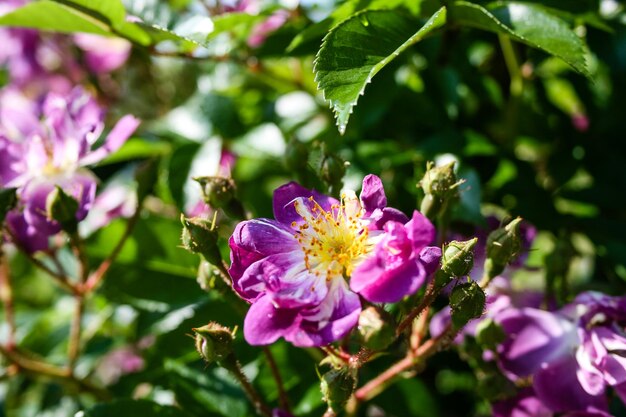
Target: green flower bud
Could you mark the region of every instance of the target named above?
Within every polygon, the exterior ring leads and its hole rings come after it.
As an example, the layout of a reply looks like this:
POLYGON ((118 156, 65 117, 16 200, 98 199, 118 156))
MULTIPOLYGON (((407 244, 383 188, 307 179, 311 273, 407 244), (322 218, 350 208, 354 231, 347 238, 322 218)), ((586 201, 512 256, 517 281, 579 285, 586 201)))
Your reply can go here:
POLYGON ((330 184, 334 184, 342 181, 344 176, 346 172, 346 168, 345 161, 333 154, 328 154, 330 155, 326 155, 322 163, 322 167, 321 174, 323 180, 330 184))
POLYGON ((233 334, 229 329, 214 322, 212 322, 204 326, 192 329, 195 333, 195 341, 196 349, 201 356, 207 363, 220 362, 229 358, 233 351, 233 334))
POLYGON ((471 282, 455 286, 450 295, 451 318, 454 326, 458 329, 462 327, 471 320, 482 315, 485 305, 486 297, 484 292, 476 282, 472 281, 471 282))
POLYGON ((336 413, 340 412, 343 408, 356 388, 356 378, 354 374, 351 370, 341 369, 331 369, 322 376, 321 381, 321 390, 324 400, 332 411, 336 413))
POLYGON ((425 195, 420 207, 420 211, 426 216, 432 219, 446 210, 449 203, 458 198, 458 186, 464 181, 459 181, 456 176, 454 169, 455 161, 446 165, 437 167, 431 163, 427 166, 427 170, 419 184, 423 190, 425 195))
POLYGON ((506 336, 501 326, 491 319, 489 318, 481 321, 478 324, 476 328, 476 338, 479 344, 484 348, 493 350, 501 343, 505 340, 506 336))
POLYGON ((487 257, 485 264, 485 270, 488 277, 492 278, 502 273, 507 264, 511 262, 517 255, 521 248, 521 237, 519 232, 519 228, 522 218, 516 218, 504 227, 495 230, 488 236, 486 249, 487 257))
POLYGON ((234 180, 230 178, 215 176, 211 176, 194 178, 201 186, 205 203, 215 209, 223 209, 225 213, 231 217, 238 218, 245 218, 245 212, 241 203, 236 197, 236 186, 234 180))
POLYGON ((58 222, 63 230, 69 233, 76 233, 78 222, 76 218, 76 212, 78 211, 79 205, 78 201, 66 193, 58 186, 48 194, 46 201, 46 210, 48 218, 58 222))
POLYGON ((381 308, 370 306, 363 310, 359 316, 358 325, 358 330, 364 344, 367 347, 374 350, 380 350, 384 349, 394 341, 395 337, 395 324, 392 316, 381 308))
POLYGON ((435 289, 437 293, 439 291, 448 285, 455 277, 449 274, 441 269, 440 269, 436 271, 434 279, 435 289))
POLYGON ((183 228, 181 239, 184 248, 193 253, 199 253, 210 263, 214 265, 220 264, 222 260, 218 245, 218 237, 217 230, 211 227, 211 224, 208 220, 200 218, 187 218, 181 214, 181 221, 183 228))
POLYGON ((459 241, 452 241, 444 246, 441 265, 442 270, 452 276, 457 277, 469 275, 473 267, 474 261, 474 256, 473 249, 477 242, 477 237, 470 240, 461 242, 459 241))

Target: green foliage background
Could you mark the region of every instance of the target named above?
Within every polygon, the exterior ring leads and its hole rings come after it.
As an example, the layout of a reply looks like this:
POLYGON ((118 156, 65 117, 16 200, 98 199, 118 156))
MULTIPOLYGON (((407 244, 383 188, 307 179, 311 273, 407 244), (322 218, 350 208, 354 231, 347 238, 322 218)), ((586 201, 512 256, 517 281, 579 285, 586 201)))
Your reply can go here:
MULTIPOLYGON (((438 1, 348 1, 322 5, 303 4, 292 10, 288 21, 256 49, 244 42, 254 26, 281 6, 265 2, 259 16, 235 13, 213 17, 211 31, 206 20, 193 20, 202 6, 194 0, 126 2, 126 13, 141 17, 142 23, 127 23, 122 3, 112 0, 93 2, 40 0, 0 19, 0 24, 65 32, 83 31, 125 37, 134 43, 132 59, 112 76, 122 92, 102 92, 112 103, 112 118, 130 112, 145 120, 140 132, 116 154, 97 167, 96 173, 105 180, 124 167, 149 159, 158 161, 158 175, 138 224, 99 291, 88 300, 83 351, 77 370, 81 377, 100 377, 103 357, 116 348, 128 347, 146 360, 142 371, 121 376, 99 400, 68 382, 12 373, 5 360, 0 388, 3 416, 68 416, 85 409, 85 416, 138 415, 142 416, 241 417, 253 414, 240 389, 222 369, 204 366, 194 349, 190 330, 213 320, 230 327, 241 326, 243 314, 237 302, 218 290, 203 291, 196 281, 199 259, 181 249, 179 213, 186 205, 184 189, 193 159, 209 138, 238 154, 234 172, 240 200, 253 217, 271 217, 271 194, 277 186, 292 180, 336 195, 342 184, 357 189, 364 174, 375 173, 383 179, 390 205, 411 213, 421 199, 418 183, 428 161, 453 156, 467 181, 452 220, 457 231, 484 224, 483 214, 500 210, 526 219, 541 230, 527 264, 534 268, 515 275, 515 285, 545 289, 565 301, 584 288, 622 295, 626 287, 626 244, 624 111, 626 104, 626 13, 618 2, 614 11, 602 12, 598 0, 494 2, 438 1), (349 161, 344 178, 342 161, 349 161), (584 118, 589 126, 575 126, 584 118)), ((456 351, 439 353, 420 376, 400 381, 370 403, 386 415, 431 417, 489 415, 486 391, 456 351)), ((11 257, 19 345, 55 364, 64 364, 72 300, 17 252, 11 257)), ((324 410, 314 364, 322 355, 315 349, 294 349, 281 341, 270 347, 276 357, 297 416, 320 416, 324 410)), ((235 347, 255 386, 275 405, 278 396, 270 372, 259 349, 244 344, 239 333, 235 347)), ((88 252, 92 265, 105 258, 124 230, 124 220, 118 220, 88 239, 88 252)), ((394 361, 390 354, 364 369, 360 379, 367 381, 394 361)), ((224 244, 234 225, 225 217, 219 225, 224 244)), ((75 267, 69 250, 60 252, 69 268, 75 267)), ((626 415, 622 405, 616 404, 615 415, 626 415)))

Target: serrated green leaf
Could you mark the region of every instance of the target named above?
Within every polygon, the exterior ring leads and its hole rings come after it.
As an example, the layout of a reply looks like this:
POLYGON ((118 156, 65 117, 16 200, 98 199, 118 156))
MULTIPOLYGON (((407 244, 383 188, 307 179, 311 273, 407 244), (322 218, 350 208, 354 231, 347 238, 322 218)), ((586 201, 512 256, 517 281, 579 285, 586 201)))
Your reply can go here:
POLYGON ((319 89, 321 89, 335 112, 340 133, 344 133, 349 117, 359 97, 364 91, 365 87, 377 73, 402 52, 445 24, 446 20, 446 10, 443 6, 418 31, 414 29, 420 25, 412 18, 396 11, 376 10, 368 10, 357 13, 331 30, 325 38, 316 58, 315 71, 319 89))
POLYGON ((584 43, 569 27, 564 21, 539 7, 528 4, 518 3, 508 3, 487 9, 479 5, 464 1, 456 1, 449 6, 450 20, 462 25, 508 35, 516 40, 560 58, 581 74, 590 77, 586 64, 584 43))

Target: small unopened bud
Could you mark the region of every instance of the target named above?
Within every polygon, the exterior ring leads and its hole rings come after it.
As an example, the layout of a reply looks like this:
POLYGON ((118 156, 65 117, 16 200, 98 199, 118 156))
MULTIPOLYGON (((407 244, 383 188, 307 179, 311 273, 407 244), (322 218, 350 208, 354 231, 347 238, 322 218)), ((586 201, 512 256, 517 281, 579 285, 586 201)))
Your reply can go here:
POLYGON ((196 349, 198 352, 207 363, 220 362, 228 358, 233 353, 233 334, 229 329, 214 322, 208 324, 199 328, 194 328, 196 349))
POLYGON ((458 180, 454 170, 455 161, 439 167, 433 165, 432 163, 427 166, 427 170, 419 184, 423 190, 425 195, 420 207, 421 213, 432 219, 446 210, 448 204, 458 198, 458 187, 463 181, 458 180))
POLYGON ((323 180, 330 184, 335 184, 341 182, 346 172, 346 167, 345 163, 342 159, 338 157, 333 154, 328 154, 324 159, 322 163, 321 175, 323 180))
POLYGON ((481 320, 476 327, 476 340, 483 348, 493 350, 501 343, 505 340, 506 336, 502 327, 492 319, 488 318, 487 319, 481 320))
POLYGON ((0 227, 2 223, 3 223, 7 213, 14 208, 17 203, 17 197, 15 188, 0 188, 0 227))
POLYGON ((458 329, 462 327, 471 320, 482 315, 485 305, 486 297, 484 292, 476 282, 472 281, 471 282, 455 286, 450 295, 451 318, 454 326, 458 329))
POLYGON ((79 207, 79 203, 76 199, 64 192, 64 190, 58 186, 48 194, 46 201, 46 209, 48 218, 59 223, 64 231, 71 233, 76 232, 78 223, 76 216, 79 207))
POLYGON ((223 209, 226 214, 232 217, 241 218, 245 217, 245 213, 241 204, 236 197, 236 186, 233 179, 219 176, 195 177, 194 179, 201 185, 205 203, 215 209, 223 209))
POLYGON ((211 227, 211 222, 205 219, 199 218, 187 218, 181 214, 181 221, 183 228, 181 239, 184 248, 193 253, 199 253, 210 263, 214 265, 220 264, 222 260, 218 245, 218 237, 217 230, 211 227))
POLYGON ((395 337, 395 326, 392 316, 381 308, 370 306, 363 310, 359 316, 358 325, 358 330, 364 344, 367 347, 374 350, 380 350, 384 349, 394 341, 395 337))
POLYGON ((450 241, 444 248, 442 258, 441 269, 450 275, 455 277, 459 277, 469 275, 473 267, 474 261, 474 256, 473 249, 477 242, 478 238, 474 238, 467 241, 450 241))
POLYGON ((517 256, 521 248, 521 237, 519 232, 519 228, 522 218, 516 218, 504 227, 495 230, 488 236, 487 243, 487 257, 485 261, 485 271, 488 277, 492 278, 502 273, 507 265, 517 256))
POLYGON ((351 370, 341 369, 331 369, 322 376, 320 385, 324 400, 333 412, 338 413, 342 410, 350 397, 356 388, 356 380, 355 376, 351 370))

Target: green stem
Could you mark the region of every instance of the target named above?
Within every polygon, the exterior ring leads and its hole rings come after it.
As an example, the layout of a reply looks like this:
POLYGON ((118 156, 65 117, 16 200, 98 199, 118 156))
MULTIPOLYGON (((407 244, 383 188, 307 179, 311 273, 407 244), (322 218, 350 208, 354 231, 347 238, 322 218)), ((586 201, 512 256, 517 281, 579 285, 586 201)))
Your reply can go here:
POLYGON ((10 350, 14 348, 15 344, 15 337, 16 329, 14 309, 13 294, 11 282, 10 271, 8 260, 0 246, 0 297, 4 307, 5 319, 9 329, 8 333, 7 348, 10 350))
POLYGON ((237 379, 249 400, 254 407, 257 414, 264 417, 272 417, 272 411, 264 402, 257 391, 252 385, 243 371, 239 362, 232 353, 230 356, 220 363, 220 365, 229 371, 237 379))
POLYGON ((512 42, 509 36, 504 34, 497 34, 507 68, 511 79, 510 92, 512 97, 518 97, 521 95, 523 88, 523 79, 518 59, 512 42))

